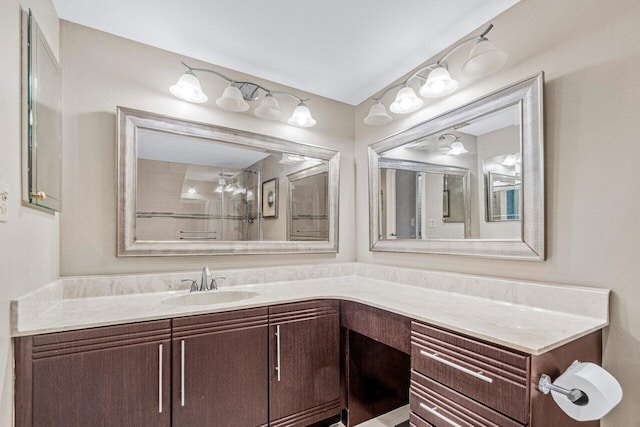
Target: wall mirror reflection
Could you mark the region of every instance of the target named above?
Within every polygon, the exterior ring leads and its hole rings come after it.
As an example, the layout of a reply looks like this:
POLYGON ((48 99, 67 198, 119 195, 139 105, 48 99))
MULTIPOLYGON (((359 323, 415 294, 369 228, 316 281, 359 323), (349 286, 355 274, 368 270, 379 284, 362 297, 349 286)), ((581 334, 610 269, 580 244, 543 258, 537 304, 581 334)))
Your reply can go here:
POLYGON ((62 165, 62 106, 60 66, 45 38, 31 10, 22 12, 22 118, 23 122, 22 129, 23 138, 22 147, 23 169, 22 183, 22 198, 27 204, 52 211, 61 211, 62 165))
POLYGON ((373 145, 369 149, 371 216, 371 250, 427 252, 529 259, 543 259, 544 215, 542 137, 542 74, 478 100, 373 145))
POLYGON ((326 163, 322 163, 287 175, 287 181, 289 188, 289 205, 288 240, 327 240, 329 231, 328 200, 327 195, 329 177, 326 163))
POLYGON ((227 253, 294 252, 328 252, 337 250, 337 215, 338 153, 327 149, 201 124, 182 121, 152 114, 119 108, 119 255, 227 253), (270 188, 269 194, 263 194, 264 188, 270 188))

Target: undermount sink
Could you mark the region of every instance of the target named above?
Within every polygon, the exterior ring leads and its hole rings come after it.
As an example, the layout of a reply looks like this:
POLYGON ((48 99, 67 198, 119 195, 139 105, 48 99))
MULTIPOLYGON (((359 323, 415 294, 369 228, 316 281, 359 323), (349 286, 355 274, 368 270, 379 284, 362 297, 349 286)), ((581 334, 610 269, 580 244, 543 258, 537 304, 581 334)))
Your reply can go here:
POLYGON ((195 292, 166 299, 161 301, 163 304, 177 306, 204 305, 210 305, 234 302, 252 298, 258 295, 258 292, 240 291, 215 291, 199 292, 195 292))

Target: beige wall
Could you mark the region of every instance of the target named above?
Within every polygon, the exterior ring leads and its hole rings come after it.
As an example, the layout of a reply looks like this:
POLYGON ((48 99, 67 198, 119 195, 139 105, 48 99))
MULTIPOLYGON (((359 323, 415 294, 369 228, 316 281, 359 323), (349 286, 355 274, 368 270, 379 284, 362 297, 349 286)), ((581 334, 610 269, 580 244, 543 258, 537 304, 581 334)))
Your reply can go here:
MULTIPOLYGON (((354 186, 354 138, 353 121, 354 107, 312 95, 308 104, 318 124, 314 128, 300 129, 281 122, 270 122, 256 118, 250 112, 237 114, 225 112, 213 104, 227 84, 221 79, 205 74, 200 74, 202 84, 210 99, 207 103, 200 105, 183 102, 172 96, 168 90, 184 70, 179 61, 185 60, 193 66, 214 67, 171 53, 61 20, 61 49, 63 60, 63 95, 65 146, 63 186, 64 196, 64 214, 61 218, 61 275, 75 275, 137 272, 156 272, 197 269, 207 264, 211 269, 288 263, 350 261, 355 259, 354 206, 352 194, 354 186), (302 143, 324 146, 341 152, 340 251, 338 255, 285 255, 153 258, 116 258, 115 149, 116 140, 115 113, 117 105, 279 137, 302 143)), ((293 90, 228 70, 220 70, 233 78, 254 80, 276 90, 293 90)), ((291 112, 296 102, 282 98, 280 102, 283 111, 291 112)), ((299 96, 308 97, 303 93, 293 89, 299 96)))
MULTIPOLYGON (((620 0, 605 2, 597 0, 524 0, 492 21, 496 27, 489 37, 510 53, 510 59, 504 70, 474 83, 460 77, 461 90, 440 102, 381 128, 367 126, 361 123, 370 106, 368 102, 358 106, 355 119, 356 130, 357 208, 357 260, 363 261, 496 276, 612 288, 611 325, 604 333, 604 364, 621 382, 625 395, 623 402, 602 422, 604 427, 632 426, 638 424, 640 387, 640 203, 640 120, 640 85, 637 80, 640 67, 640 5, 637 0, 620 0), (477 259, 449 256, 370 253, 368 247, 366 145, 449 109, 536 73, 545 70, 545 145, 548 261, 542 263, 477 259)), ((451 58, 450 69, 458 76, 465 51, 451 58)))
POLYGON ((21 85, 20 62, 21 58, 20 19, 20 7, 31 8, 53 51, 58 55, 58 18, 50 0, 35 0, 29 1, 3 0, 0 4, 0 50, 2 56, 0 66, 0 181, 10 185, 10 197, 8 201, 8 221, 0 224, 0 425, 9 427, 12 423, 13 383, 13 360, 9 324, 9 300, 56 279, 59 268, 59 227, 58 216, 22 206, 21 201, 21 85))

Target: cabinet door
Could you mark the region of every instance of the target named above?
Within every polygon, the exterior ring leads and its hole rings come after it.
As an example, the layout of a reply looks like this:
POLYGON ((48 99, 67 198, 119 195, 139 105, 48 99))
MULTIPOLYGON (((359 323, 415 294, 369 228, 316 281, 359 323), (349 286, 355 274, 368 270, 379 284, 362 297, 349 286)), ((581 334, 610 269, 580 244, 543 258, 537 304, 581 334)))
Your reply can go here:
POLYGON ((239 427, 267 426, 268 419, 268 308, 262 308, 216 314, 173 319, 172 361, 173 377, 173 427, 239 427))
POLYGON ((340 410, 339 322, 338 305, 336 301, 293 304, 271 307, 269 312, 271 381, 270 382, 270 426, 276 427, 306 426, 338 414, 340 410))
POLYGON ((158 321, 138 324, 42 335, 33 337, 32 358, 32 387, 33 427, 101 426, 146 426, 153 427, 170 425, 170 321, 158 321))

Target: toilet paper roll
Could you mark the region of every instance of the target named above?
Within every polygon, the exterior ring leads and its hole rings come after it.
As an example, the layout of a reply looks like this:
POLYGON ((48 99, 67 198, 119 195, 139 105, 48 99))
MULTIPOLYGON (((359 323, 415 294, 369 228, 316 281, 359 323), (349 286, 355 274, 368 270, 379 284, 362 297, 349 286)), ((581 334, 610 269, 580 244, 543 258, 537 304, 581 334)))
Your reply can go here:
POLYGON ((567 415, 576 420, 581 421, 599 420, 603 417, 621 401, 623 393, 620 384, 611 374, 601 367, 593 363, 585 362, 575 362, 552 383, 557 386, 570 390, 578 389, 587 394, 589 401, 585 406, 579 406, 573 403, 565 396, 558 392, 551 391, 554 400, 567 415))

